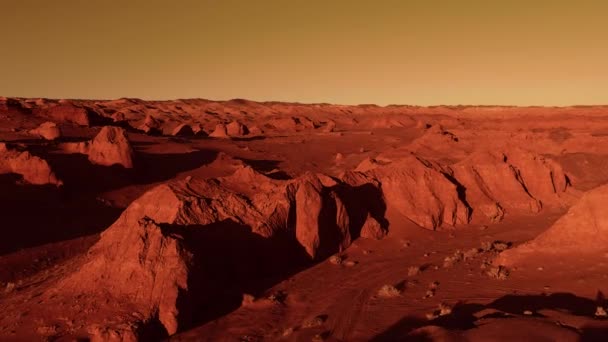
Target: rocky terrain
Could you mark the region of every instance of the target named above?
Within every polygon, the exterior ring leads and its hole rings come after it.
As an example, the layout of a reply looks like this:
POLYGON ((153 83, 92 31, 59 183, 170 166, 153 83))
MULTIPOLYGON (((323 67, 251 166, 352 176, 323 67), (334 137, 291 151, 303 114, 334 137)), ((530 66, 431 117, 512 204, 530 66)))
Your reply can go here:
POLYGON ((309 104, 268 102, 191 100, 157 101, 123 99, 102 101, 0 98, 0 201, 3 220, 0 247, 0 341, 158 341, 380 341, 603 340, 608 334, 608 303, 604 300, 608 263, 608 107, 397 106, 309 104))

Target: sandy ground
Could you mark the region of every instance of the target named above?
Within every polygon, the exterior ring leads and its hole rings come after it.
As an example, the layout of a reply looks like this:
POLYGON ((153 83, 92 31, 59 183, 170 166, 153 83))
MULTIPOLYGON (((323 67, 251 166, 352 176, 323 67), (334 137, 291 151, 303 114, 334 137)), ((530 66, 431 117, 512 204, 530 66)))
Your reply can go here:
MULTIPOLYGON (((212 341, 399 341, 403 340, 440 341, 605 340, 608 336, 608 321, 595 313, 607 290, 608 256, 580 254, 556 257, 539 256, 510 269, 504 280, 487 276, 497 250, 478 251, 446 267, 444 258, 498 241, 508 242, 510 249, 531 240, 558 220, 583 193, 608 182, 608 109, 601 107, 559 108, 462 107, 428 108, 322 108, 296 104, 217 103, 211 102, 171 105, 123 100, 105 103, 84 103, 99 110, 100 116, 109 120, 121 111, 128 119, 78 125, 20 105, 0 107, 0 140, 44 159, 63 182, 63 186, 27 184, 13 171, 0 175, 1 240, 0 245, 0 341, 100 339, 129 340, 129 336, 93 334, 90 326, 136 321, 138 306, 118 306, 102 293, 75 296, 55 291, 61 279, 83 268, 89 250, 132 202, 157 185, 189 177, 207 179, 228 176, 244 164, 279 179, 293 180, 311 171, 337 177, 369 158, 398 160, 413 152, 429 160, 452 166, 480 149, 497 150, 518 146, 559 163, 572 185, 561 205, 545 206, 538 213, 509 211, 500 223, 478 220, 434 230, 420 227, 399 212, 387 210, 388 234, 381 240, 358 238, 341 253, 341 265, 325 258, 299 263, 275 273, 255 274, 213 287, 215 299, 199 309, 196 317, 169 336, 161 329, 137 336, 139 340, 212 341), (68 154, 59 147, 62 142, 76 142, 94 138, 104 125, 124 125, 134 154, 134 169, 94 164, 83 154, 68 154), (262 127, 263 133, 227 138, 208 137, 218 123, 233 120, 262 127), (62 137, 50 142, 27 132, 46 120, 58 123, 62 137), (151 135, 136 129, 147 114, 161 119, 163 134, 151 135), (172 136, 173 121, 199 125, 208 134, 172 136), (315 125, 301 126, 264 124, 280 117, 306 117, 315 125), (395 287, 397 293, 385 297, 378 291, 387 284, 395 287), (335 128, 322 131, 330 120, 336 123, 335 128)), ((222 236, 214 264, 228 275, 232 265, 250 257, 222 236)))

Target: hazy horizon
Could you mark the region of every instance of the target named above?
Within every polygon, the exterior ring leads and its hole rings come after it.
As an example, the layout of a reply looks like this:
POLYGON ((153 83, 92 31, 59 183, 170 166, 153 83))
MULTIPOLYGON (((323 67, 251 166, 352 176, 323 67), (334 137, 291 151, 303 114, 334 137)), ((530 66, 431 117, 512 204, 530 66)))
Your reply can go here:
POLYGON ((146 100, 197 98, 223 101, 238 98, 262 102, 276 101, 280 102, 435 106, 441 105, 564 106, 608 104, 608 94, 604 89, 608 81, 608 46, 603 43, 608 27, 603 15, 608 9, 608 3, 596 1, 514 1, 499 3, 475 0, 459 1, 327 1, 286 2, 277 0, 247 1, 183 1, 178 4, 156 0, 123 2, 113 0, 99 3, 70 0, 9 0, 4 4, 0 32, 4 45, 0 61, 5 70, 0 82, 0 95, 5 97, 96 99, 139 98, 146 100))

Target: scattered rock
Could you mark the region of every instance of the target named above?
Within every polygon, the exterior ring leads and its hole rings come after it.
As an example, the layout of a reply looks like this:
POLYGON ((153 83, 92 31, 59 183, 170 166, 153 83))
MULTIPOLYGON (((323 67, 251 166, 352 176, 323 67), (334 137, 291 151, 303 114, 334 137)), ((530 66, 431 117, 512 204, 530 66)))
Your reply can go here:
POLYGON ((334 255, 329 258, 330 263, 337 265, 341 265, 344 260, 344 257, 340 255, 334 255))
POLYGON ((349 260, 348 260, 343 263, 343 265, 346 267, 353 267, 357 265, 358 263, 357 261, 349 260))
POLYGON ((452 312, 452 306, 446 303, 443 302, 439 304, 438 309, 430 313, 426 313, 426 318, 430 320, 433 320, 439 317, 444 316, 450 315, 452 312))
POLYGON ((420 267, 416 266, 410 266, 408 269, 408 276, 410 276, 410 277, 418 275, 421 271, 420 267))
POLYGON ((327 315, 319 315, 303 322, 302 325, 303 328, 307 328, 318 327, 323 325, 327 318, 327 315))
POLYGON ((608 314, 606 310, 601 306, 597 306, 596 308, 595 317, 597 318, 601 318, 603 319, 608 318, 608 314))
POLYGON ((489 269, 486 273, 490 278, 501 280, 506 280, 508 277, 510 272, 507 268, 501 265, 499 266, 494 266, 489 269))
POLYGON ((10 293, 14 291, 16 287, 14 282, 8 282, 5 287, 5 293, 10 293))
POLYGON ((458 250, 451 256, 449 256, 444 259, 443 267, 445 268, 449 268, 453 266, 464 259, 464 253, 463 253, 459 250, 458 250))
POLYGON ((248 306, 254 303, 256 299, 254 295, 244 293, 243 296, 241 306, 248 306))
POLYGON ((397 289, 395 286, 386 284, 388 285, 384 285, 379 289, 378 294, 378 296, 384 298, 388 298, 397 297, 401 295, 401 290, 397 289))
POLYGON ((338 165, 339 164, 343 163, 344 159, 344 155, 341 153, 337 153, 335 156, 335 161, 338 165))
POLYGON ((138 340, 136 332, 136 327, 128 324, 121 324, 117 326, 113 327, 99 325, 95 324, 88 327, 87 330, 89 334, 89 338, 91 342, 137 342, 138 340))

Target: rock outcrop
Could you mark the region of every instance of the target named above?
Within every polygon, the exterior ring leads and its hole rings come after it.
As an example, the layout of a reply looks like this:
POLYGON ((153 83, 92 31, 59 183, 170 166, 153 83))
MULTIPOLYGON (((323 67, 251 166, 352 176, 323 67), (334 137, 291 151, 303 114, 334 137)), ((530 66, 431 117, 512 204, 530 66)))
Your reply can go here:
POLYGON ((559 164, 547 158, 519 149, 513 149, 506 152, 496 152, 486 151, 476 152, 464 160, 452 166, 453 176, 466 190, 466 196, 467 200, 477 213, 493 221, 501 221, 506 211, 534 213, 538 212, 546 205, 560 205, 560 195, 566 191, 569 185, 568 179, 559 164))
POLYGON ((371 169, 367 173, 379 181, 388 209, 401 214, 420 226, 432 230, 468 223, 470 219, 471 209, 466 201, 458 184, 449 179, 449 169, 418 157, 412 154, 398 161, 371 169))
POLYGON ((61 137, 61 132, 59 128, 55 123, 51 122, 45 122, 38 127, 29 131, 30 134, 39 136, 47 140, 54 140, 61 137))
POLYGON ((217 124, 214 130, 214 131, 209 134, 209 137, 217 138, 221 138, 226 139, 224 138, 229 138, 229 134, 228 136, 226 125, 222 124, 217 124))
POLYGON ((32 155, 27 151, 21 151, 9 148, 5 143, 0 143, 0 174, 14 173, 22 176, 24 181, 31 184, 40 185, 50 184, 58 186, 61 186, 63 183, 55 174, 47 162, 40 158, 32 155))
POLYGON ((187 124, 180 124, 172 131, 171 135, 176 136, 192 136, 195 134, 191 126, 187 124))
POLYGON ((608 251, 608 211, 604 208, 608 202, 608 185, 604 185, 587 192, 570 209, 547 230, 529 242, 515 248, 503 251, 494 263, 508 266, 522 262, 529 258, 533 258, 540 254, 559 255, 579 255, 587 253, 602 254, 608 251))
POLYGON ((385 237, 387 233, 385 229, 383 229, 381 224, 372 216, 369 213, 361 230, 360 236, 364 238, 379 240, 385 237))
POLYGON ((48 107, 44 107, 38 108, 36 113, 40 116, 49 118, 55 122, 60 122, 71 123, 82 126, 91 126, 91 119, 89 114, 85 108, 79 107, 74 105, 70 103, 64 103, 48 107))
POLYGON ((128 139, 126 131, 122 128, 113 126, 104 126, 92 141, 88 141, 77 143, 67 143, 60 145, 63 151, 69 153, 75 153, 86 154, 91 163, 104 166, 121 165, 126 168, 133 168, 134 151, 128 139))
MULTIPOLYGON (((159 185, 132 202, 115 223, 101 234, 100 240, 90 249, 86 263, 77 271, 61 281, 60 288, 72 292, 91 292, 103 289, 117 304, 135 307, 142 321, 148 322, 157 319, 170 334, 176 333, 187 317, 189 299, 193 290, 218 280, 209 278, 196 265, 204 253, 201 249, 207 243, 196 236, 213 230, 216 225, 230 222, 250 230, 245 234, 269 244, 282 238, 283 244, 298 243, 310 259, 317 259, 327 257, 348 247, 352 243, 354 223, 360 231, 365 224, 352 215, 343 191, 351 187, 328 176, 310 173, 291 181, 272 180, 247 166, 240 168, 231 176, 205 180, 188 178, 159 185)), ((371 218, 367 218, 364 236, 379 238, 385 230, 371 218)), ((220 233, 230 234, 230 227, 220 227, 220 233)), ((236 271, 223 269, 223 273, 236 271)), ((219 261, 206 260, 215 264, 219 261)), ((197 298, 204 296, 197 292, 197 298)))
POLYGON ((226 131, 229 137, 240 137, 245 135, 249 133, 249 132, 246 126, 237 121, 233 121, 226 125, 226 131))
POLYGON ((151 115, 146 115, 146 116, 142 124, 138 128, 138 129, 143 131, 147 134, 153 135, 162 133, 161 123, 151 115))

